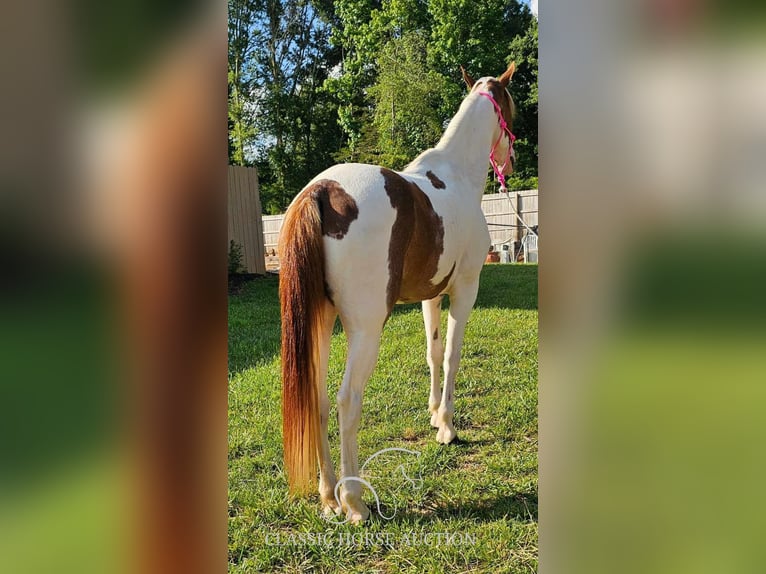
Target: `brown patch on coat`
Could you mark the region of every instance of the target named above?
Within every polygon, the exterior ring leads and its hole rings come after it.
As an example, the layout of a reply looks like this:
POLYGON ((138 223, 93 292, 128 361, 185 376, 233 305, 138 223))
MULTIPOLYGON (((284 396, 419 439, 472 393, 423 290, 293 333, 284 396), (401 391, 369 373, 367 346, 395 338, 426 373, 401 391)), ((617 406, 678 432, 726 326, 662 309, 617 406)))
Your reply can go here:
POLYGON ((415 184, 396 173, 385 168, 380 168, 384 179, 384 186, 392 206, 396 211, 396 219, 392 228, 388 257, 389 275, 387 290, 387 303, 389 314, 397 301, 408 302, 415 302, 434 298, 445 289, 455 269, 455 263, 447 275, 436 285, 431 282, 437 272, 439 259, 444 249, 443 241, 444 235, 443 219, 435 212, 428 196, 415 184))
POLYGON ((435 175, 433 171, 430 170, 426 172, 426 175, 431 182, 434 188, 439 189, 446 189, 446 184, 442 180, 435 175))
POLYGON ((303 191, 303 194, 308 194, 317 202, 321 219, 323 235, 340 240, 346 235, 352 222, 358 218, 359 211, 354 198, 349 195, 337 181, 327 179, 323 179, 314 183, 303 191))
POLYGON ((515 106, 512 99, 509 95, 506 89, 498 79, 489 79, 485 84, 486 91, 490 93, 498 104, 501 110, 509 130, 512 130, 512 125, 515 112, 515 106))
POLYGON ((433 340, 437 340, 438 338, 439 333, 438 328, 436 328, 433 333, 433 340))

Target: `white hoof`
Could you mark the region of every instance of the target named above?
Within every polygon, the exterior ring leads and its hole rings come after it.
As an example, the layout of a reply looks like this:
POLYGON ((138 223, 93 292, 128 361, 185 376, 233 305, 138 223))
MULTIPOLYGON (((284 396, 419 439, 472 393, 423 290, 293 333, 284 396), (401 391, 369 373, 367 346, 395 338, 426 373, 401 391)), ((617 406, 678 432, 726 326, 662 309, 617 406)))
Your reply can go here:
POLYGON ((344 502, 341 511, 346 513, 346 519, 352 524, 360 524, 369 518, 370 514, 370 510, 365 503, 360 500, 351 504, 344 502))
POLYGON ((353 525, 359 525, 366 521, 369 516, 369 511, 365 506, 363 512, 357 511, 353 511, 347 512, 346 517, 349 523, 353 525))
POLYGON ((450 443, 458 436, 452 426, 446 424, 440 427, 437 433, 437 442, 445 445, 450 443))
POLYGON ((322 501, 322 509, 323 513, 326 517, 330 517, 342 514, 341 513, 341 508, 337 501, 333 498, 327 499, 323 497, 321 503, 322 501))
POLYGON ((348 497, 342 497, 342 511, 345 515, 348 522, 353 525, 357 525, 362 523, 369 517, 370 511, 361 499, 352 499, 348 497))

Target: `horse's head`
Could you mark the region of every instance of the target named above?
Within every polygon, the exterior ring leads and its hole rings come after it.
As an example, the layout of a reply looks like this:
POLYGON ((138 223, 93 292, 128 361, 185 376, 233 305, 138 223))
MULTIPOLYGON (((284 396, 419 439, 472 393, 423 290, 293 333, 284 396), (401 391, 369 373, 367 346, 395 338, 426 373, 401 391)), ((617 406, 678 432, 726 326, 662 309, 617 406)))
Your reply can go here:
POLYGON ((511 134, 515 111, 515 105, 507 88, 515 71, 515 62, 512 62, 506 71, 497 78, 487 76, 475 81, 461 65, 463 78, 469 89, 470 93, 483 92, 489 93, 498 106, 507 127, 506 137, 500 137, 503 131, 499 123, 495 135, 499 140, 495 153, 497 158, 507 158, 510 152, 510 161, 506 162, 504 174, 508 175, 512 172, 515 161, 515 154, 512 147, 511 134))

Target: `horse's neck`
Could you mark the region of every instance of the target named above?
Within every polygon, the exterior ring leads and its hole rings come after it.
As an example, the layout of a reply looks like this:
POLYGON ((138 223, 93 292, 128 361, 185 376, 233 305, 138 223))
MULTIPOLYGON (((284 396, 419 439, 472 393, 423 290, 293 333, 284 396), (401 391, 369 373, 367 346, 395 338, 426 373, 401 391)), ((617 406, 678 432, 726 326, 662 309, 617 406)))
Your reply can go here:
POLYGON ((498 126, 498 120, 490 101, 477 95, 469 95, 462 103, 457 113, 450 122, 445 132, 435 148, 425 152, 409 166, 408 170, 428 161, 433 156, 437 156, 439 160, 449 164, 454 173, 469 184, 470 188, 476 191, 477 198, 482 196, 486 181, 489 162, 489 154, 498 126))

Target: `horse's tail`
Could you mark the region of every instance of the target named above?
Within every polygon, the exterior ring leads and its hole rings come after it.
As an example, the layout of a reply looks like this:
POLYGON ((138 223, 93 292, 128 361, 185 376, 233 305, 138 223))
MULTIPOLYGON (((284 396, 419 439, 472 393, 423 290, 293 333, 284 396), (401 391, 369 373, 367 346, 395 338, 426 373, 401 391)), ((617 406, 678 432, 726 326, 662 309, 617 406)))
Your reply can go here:
POLYGON ((316 479, 317 465, 317 448, 319 433, 319 408, 317 394, 320 365, 319 344, 322 336, 323 308, 326 298, 324 271, 324 256, 320 209, 313 194, 303 193, 288 209, 284 220, 279 243, 280 275, 279 290, 281 309, 282 406, 284 461, 291 494, 305 494, 316 479))

